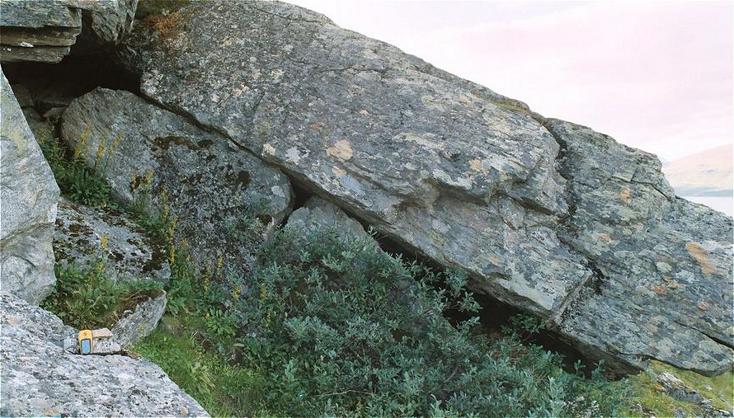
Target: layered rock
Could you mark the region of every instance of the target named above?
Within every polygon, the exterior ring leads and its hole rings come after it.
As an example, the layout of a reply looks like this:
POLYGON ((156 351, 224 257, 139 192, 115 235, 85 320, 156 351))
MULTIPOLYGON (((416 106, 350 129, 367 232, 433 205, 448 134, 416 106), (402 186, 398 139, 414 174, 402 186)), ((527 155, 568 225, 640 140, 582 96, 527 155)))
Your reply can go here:
POLYGON ((0 394, 0 416, 57 416, 61 415, 80 416, 209 416, 201 406, 173 383, 159 367, 149 362, 118 355, 90 355, 84 356, 67 353, 63 348, 63 340, 74 332, 63 325, 58 317, 38 307, 30 305, 10 294, 2 292, 0 296, 0 322, 2 329, 0 336, 0 358, 2 362, 0 394))
POLYGON ((203 130, 182 117, 153 105, 131 93, 100 88, 74 101, 62 115, 61 134, 72 148, 78 148, 89 165, 97 165, 119 199, 129 205, 149 201, 148 208, 154 215, 160 215, 168 221, 168 232, 180 246, 187 245, 193 258, 199 266, 241 274, 249 269, 252 253, 257 247, 260 237, 254 236, 250 227, 255 218, 266 224, 280 222, 289 211, 292 193, 288 179, 276 169, 272 168, 219 134, 203 130))
POLYGON ((137 0, 53 0, 39 1, 17 0, 3 0, 0 4, 0 61, 5 62, 30 61, 53 63, 60 62, 69 52, 84 28, 84 36, 89 42, 98 44, 117 43, 132 27, 137 0))
POLYGON ((69 201, 65 199, 61 199, 58 209, 53 245, 57 260, 61 265, 72 264, 83 266, 92 265, 101 260, 105 262, 105 269, 107 276, 114 280, 153 280, 164 284, 168 282, 171 274, 166 252, 162 242, 156 242, 146 235, 145 231, 125 214, 117 210, 88 208, 69 201))
POLYGON ((0 177, 0 216, 2 223, 0 230, 0 271, 2 290, 10 292, 32 303, 38 303, 51 292, 55 282, 52 240, 59 190, 49 166, 48 166, 4 75, 0 72, 0 153, 2 157, 2 173, 0 177))
POLYGON ((636 366, 649 356, 682 368, 707 373, 721 372, 731 367, 734 354, 729 347, 734 346, 732 275, 732 219, 709 208, 676 197, 660 170, 662 165, 653 155, 618 144, 611 138, 585 127, 558 120, 548 120, 547 125, 565 149, 560 170, 569 180, 573 211, 561 236, 564 242, 587 259, 595 274, 559 314, 558 322, 564 333, 582 344, 594 347, 636 366))
POLYGON ((551 320, 561 333, 594 356, 608 358, 619 369, 639 368, 647 358, 656 358, 686 368, 712 374, 732 366, 731 325, 723 322, 721 312, 731 308, 731 219, 674 197, 654 157, 622 147, 608 138, 590 131, 563 133, 559 122, 548 121, 529 111, 525 105, 437 69, 386 44, 340 28, 321 15, 283 3, 217 1, 185 8, 137 29, 119 59, 142 75, 141 92, 148 98, 222 134, 384 233, 446 266, 462 269, 472 277, 474 289, 551 320), (669 283, 678 291, 662 289, 669 283))

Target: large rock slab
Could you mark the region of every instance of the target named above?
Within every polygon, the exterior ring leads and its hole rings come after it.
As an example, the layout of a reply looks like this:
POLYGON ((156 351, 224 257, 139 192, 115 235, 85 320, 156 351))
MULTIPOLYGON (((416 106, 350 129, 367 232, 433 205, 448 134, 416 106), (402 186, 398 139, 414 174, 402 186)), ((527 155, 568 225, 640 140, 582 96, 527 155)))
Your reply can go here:
POLYGON ((58 317, 3 291, 0 295, 0 322, 2 329, 0 336, 0 358, 2 362, 0 394, 0 415, 5 416, 167 416, 208 416, 205 410, 194 400, 173 383, 159 367, 147 361, 118 355, 90 355, 84 356, 67 353, 63 347, 63 341, 71 332, 58 317))
POLYGON ((49 166, 48 166, 4 75, 0 72, 0 153, 2 157, 2 173, 0 177, 0 216, 2 223, 0 230, 0 270, 2 289, 12 293, 32 303, 38 303, 50 293, 55 282, 52 240, 59 190, 49 166))
POLYGON ((559 307, 569 293, 590 274, 581 260, 559 243, 553 225, 568 212, 563 193, 564 180, 553 167, 559 146, 545 128, 522 109, 526 106, 439 70, 391 46, 339 28, 321 15, 281 3, 213 2, 204 7, 195 6, 170 14, 166 32, 158 26, 141 25, 124 59, 142 73, 141 93, 229 136, 233 140, 373 225, 378 230, 446 265, 462 268, 476 278, 475 287, 507 302, 544 315, 559 307), (223 22, 212 28, 210 21, 223 22))
POLYGON ((73 101, 62 115, 61 135, 71 146, 83 149, 82 155, 90 165, 105 166, 100 171, 109 182, 118 198, 130 205, 149 198, 151 212, 165 215, 178 247, 188 245, 191 255, 200 267, 214 268, 216 264, 229 272, 240 274, 249 268, 252 254, 261 238, 252 230, 252 222, 259 218, 265 224, 281 222, 290 209, 292 190, 287 177, 219 134, 203 130, 180 116, 151 104, 127 91, 116 91, 100 88, 73 101))
POLYGON ((677 275, 697 282, 719 273, 719 263, 732 258, 720 251, 726 244, 711 227, 685 224, 701 217, 726 230, 732 221, 717 214, 701 215, 699 207, 675 199, 656 160, 610 141, 587 141, 578 159, 568 157, 572 151, 552 126, 521 103, 444 72, 389 45, 340 28, 321 15, 283 3, 213 1, 184 8, 150 24, 137 26, 119 60, 141 75, 141 92, 148 98, 226 136, 281 169, 303 185, 371 224, 374 228, 443 265, 462 269, 471 276, 474 289, 530 312, 549 318, 563 335, 589 353, 607 359, 621 369, 642 367, 645 358, 658 358, 682 367, 714 374, 733 363, 727 338, 731 324, 721 323, 717 312, 728 297, 714 294, 731 293, 731 281, 713 280, 684 297, 638 291, 663 275, 656 271, 682 263, 677 275), (674 312, 676 303, 706 300, 707 309, 682 322, 694 309, 689 306, 674 312), (666 259, 643 256, 652 241, 662 247, 666 259), (592 241, 589 234, 610 234, 610 245, 592 241), (686 262, 697 258, 714 266, 701 269, 686 262), (684 343, 673 348, 663 338, 684 343), (657 298, 668 298, 654 308, 657 298))
POLYGON ((163 242, 151 239, 144 230, 124 213, 116 210, 91 208, 76 204, 66 199, 61 199, 59 204, 53 243, 54 251, 57 261, 61 264, 73 264, 83 266, 93 265, 100 260, 104 262, 106 275, 114 280, 153 280, 164 284, 168 282, 171 272, 163 242))
POLYGON ((621 145, 609 137, 582 126, 558 120, 547 120, 547 126, 564 146, 564 157, 561 161, 561 171, 569 180, 573 209, 562 237, 563 241, 586 257, 596 274, 559 315, 560 326, 564 333, 583 345, 595 347, 636 367, 649 357, 656 358, 681 368, 712 374, 728 370, 734 360, 734 327, 732 323, 733 290, 732 285, 732 218, 706 207, 676 197, 660 170, 662 165, 653 155, 621 145))

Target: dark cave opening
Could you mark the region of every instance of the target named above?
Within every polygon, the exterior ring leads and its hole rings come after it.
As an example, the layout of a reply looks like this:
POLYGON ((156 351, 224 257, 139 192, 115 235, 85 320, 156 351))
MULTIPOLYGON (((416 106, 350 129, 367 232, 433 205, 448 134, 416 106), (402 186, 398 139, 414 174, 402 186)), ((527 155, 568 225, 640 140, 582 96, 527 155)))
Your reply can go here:
POLYGON ((115 63, 110 52, 104 50, 98 54, 80 55, 68 55, 59 63, 55 64, 31 62, 24 62, 2 63, 2 69, 10 84, 16 91, 16 86, 21 85, 29 92, 32 99, 32 105, 41 115, 54 107, 66 107, 73 99, 89 92, 98 87, 102 87, 119 90, 126 90, 139 95, 139 76, 128 71, 115 63))

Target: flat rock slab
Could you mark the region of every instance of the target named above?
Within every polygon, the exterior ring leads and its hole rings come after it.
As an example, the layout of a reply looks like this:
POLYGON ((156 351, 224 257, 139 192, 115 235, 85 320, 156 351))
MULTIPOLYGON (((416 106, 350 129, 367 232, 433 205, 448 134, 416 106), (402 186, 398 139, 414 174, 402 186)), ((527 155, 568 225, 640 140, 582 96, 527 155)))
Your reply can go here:
POLYGON ((3 384, 0 388, 0 416, 57 416, 61 415, 78 416, 208 416, 207 412, 194 400, 173 383, 159 367, 149 362, 118 355, 77 355, 68 353, 64 350, 62 340, 69 335, 59 318, 10 294, 2 292, 0 296, 0 322, 3 331, 0 335, 0 360, 3 366, 0 372, 3 384))
POLYGON ((142 228, 125 214, 116 210, 91 208, 76 204, 66 199, 60 199, 53 244, 55 256, 60 264, 71 264, 83 267, 96 264, 100 260, 104 262, 107 275, 114 280, 153 280, 164 284, 168 282, 171 272, 163 242, 157 242, 150 238, 142 228))
POLYGON ((715 374, 732 365, 731 322, 723 321, 722 312, 731 310, 731 219, 676 198, 660 171, 660 162, 653 156, 623 147, 609 138, 593 132, 562 133, 561 122, 547 121, 523 104, 440 70, 389 45, 340 28, 322 15, 284 3, 222 0, 193 5, 137 27, 120 53, 121 61, 141 75, 141 92, 148 98, 226 136, 387 235, 443 265, 464 270, 471 276, 474 289, 551 320, 559 332, 581 349, 623 371, 643 367, 646 358, 657 358, 684 368, 715 374))
POLYGON ((2 157, 2 174, 0 178, 0 216, 2 223, 0 230, 0 267, 3 290, 9 291, 32 303, 38 303, 51 292, 55 282, 53 254, 51 244, 59 194, 59 190, 52 173, 39 147, 4 75, 0 71, 0 153, 2 157))
POLYGON ((251 228, 253 221, 278 224, 290 210, 292 191, 287 177, 219 134, 203 130, 180 116, 149 103, 127 91, 116 91, 100 88, 74 100, 62 115, 61 134, 73 149, 79 146, 88 165, 101 167, 100 172, 109 182, 118 198, 129 205, 148 200, 151 213, 166 217, 178 248, 188 246, 190 253, 197 265, 210 271, 223 270, 223 274, 241 274, 251 268, 252 256, 262 238, 251 228))

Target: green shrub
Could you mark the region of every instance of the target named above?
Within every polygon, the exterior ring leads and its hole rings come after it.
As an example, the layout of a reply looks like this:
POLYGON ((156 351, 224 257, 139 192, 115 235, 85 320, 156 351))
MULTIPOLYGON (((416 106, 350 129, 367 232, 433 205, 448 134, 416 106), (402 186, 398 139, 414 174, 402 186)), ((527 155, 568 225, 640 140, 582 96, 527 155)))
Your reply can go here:
POLYGON ((125 310, 134 308, 138 303, 160 294, 162 287, 159 283, 151 281, 115 281, 108 278, 104 272, 104 263, 100 261, 96 265, 83 268, 75 266, 57 266, 56 271, 57 282, 53 291, 43 302, 43 308, 55 313, 67 324, 79 329, 87 329, 112 326, 125 310))
POLYGON ((204 333, 222 355, 258 372, 264 377, 263 408, 281 415, 298 416, 340 415, 353 416, 454 416, 458 415, 531 416, 614 415, 624 399, 623 386, 608 384, 597 370, 591 380, 562 370, 559 356, 535 346, 525 346, 513 332, 493 342, 471 331, 478 320, 474 318, 453 327, 442 315, 447 308, 475 312, 479 307, 464 288, 465 278, 458 273, 435 273, 415 263, 406 263, 383 252, 364 239, 342 242, 334 232, 312 235, 306 241, 294 239, 288 232, 279 232, 260 253, 260 268, 242 295, 237 289, 237 280, 210 284, 198 297, 197 306, 207 308, 204 333))
POLYGON ((83 159, 63 147, 56 138, 51 137, 38 142, 53 173, 57 183, 63 195, 77 203, 94 207, 117 207, 112 199, 112 190, 108 183, 99 175, 98 170, 102 170, 103 166, 91 168, 86 165, 83 159))

